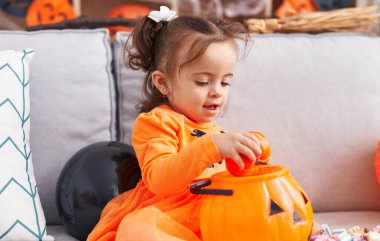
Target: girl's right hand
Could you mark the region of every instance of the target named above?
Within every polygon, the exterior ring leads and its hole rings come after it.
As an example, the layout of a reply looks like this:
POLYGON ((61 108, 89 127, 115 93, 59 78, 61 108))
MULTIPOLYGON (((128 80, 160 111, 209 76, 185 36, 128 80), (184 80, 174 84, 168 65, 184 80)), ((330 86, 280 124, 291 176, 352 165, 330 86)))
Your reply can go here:
POLYGON ((259 159, 262 153, 260 146, 260 140, 254 135, 247 132, 243 132, 241 133, 227 133, 213 134, 214 141, 223 159, 228 157, 233 159, 240 169, 242 171, 245 167, 244 162, 239 154, 246 156, 254 164, 258 158, 259 159))

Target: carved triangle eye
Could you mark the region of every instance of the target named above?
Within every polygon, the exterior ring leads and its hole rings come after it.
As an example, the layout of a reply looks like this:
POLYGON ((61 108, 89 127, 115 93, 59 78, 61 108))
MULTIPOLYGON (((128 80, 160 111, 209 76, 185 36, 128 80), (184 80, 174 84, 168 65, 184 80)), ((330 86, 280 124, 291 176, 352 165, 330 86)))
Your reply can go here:
POLYGON ((297 210, 295 209, 294 208, 294 213, 293 220, 294 224, 299 223, 297 222, 302 222, 303 221, 301 216, 299 214, 297 210))
POLYGON ((283 210, 275 201, 271 200, 270 209, 270 216, 275 215, 275 214, 283 212, 283 210))

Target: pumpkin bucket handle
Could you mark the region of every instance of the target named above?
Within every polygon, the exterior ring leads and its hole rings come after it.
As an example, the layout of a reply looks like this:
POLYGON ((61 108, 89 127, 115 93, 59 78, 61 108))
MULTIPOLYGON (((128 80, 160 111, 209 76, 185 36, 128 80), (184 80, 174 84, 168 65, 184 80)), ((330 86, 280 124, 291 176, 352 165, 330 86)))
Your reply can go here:
POLYGON ((233 190, 229 189, 204 189, 204 187, 211 185, 211 179, 205 179, 207 180, 203 180, 190 185, 190 192, 194 194, 211 195, 224 195, 229 196, 233 195, 233 190))

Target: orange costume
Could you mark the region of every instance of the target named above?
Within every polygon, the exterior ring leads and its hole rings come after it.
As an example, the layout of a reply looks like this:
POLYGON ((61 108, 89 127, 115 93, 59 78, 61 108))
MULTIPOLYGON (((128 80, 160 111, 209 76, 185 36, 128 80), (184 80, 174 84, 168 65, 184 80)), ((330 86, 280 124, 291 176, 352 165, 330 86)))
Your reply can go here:
POLYGON ((142 172, 142 179, 133 190, 128 191, 111 200, 104 209, 98 224, 89 236, 87 241, 108 241, 112 240, 123 241, 134 240, 132 241, 155 240, 171 241, 178 240, 200 240, 199 219, 199 206, 200 196, 191 194, 188 187, 192 181, 210 177, 214 173, 225 170, 225 165, 210 133, 219 133, 223 130, 214 123, 198 124, 191 121, 183 115, 176 112, 166 105, 162 105, 149 112, 140 114, 137 119, 133 130, 132 141, 142 172))

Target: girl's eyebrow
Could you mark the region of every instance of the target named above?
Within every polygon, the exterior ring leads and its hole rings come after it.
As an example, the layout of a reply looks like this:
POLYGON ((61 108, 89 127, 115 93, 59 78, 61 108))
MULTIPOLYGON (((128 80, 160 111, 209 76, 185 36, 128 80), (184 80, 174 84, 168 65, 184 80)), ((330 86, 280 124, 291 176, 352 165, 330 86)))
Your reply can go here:
MULTIPOLYGON (((213 76, 214 74, 207 72, 196 72, 191 75, 193 76, 202 75, 213 76)), ((227 73, 229 74, 225 74, 224 77, 233 77, 233 73, 227 73)))

